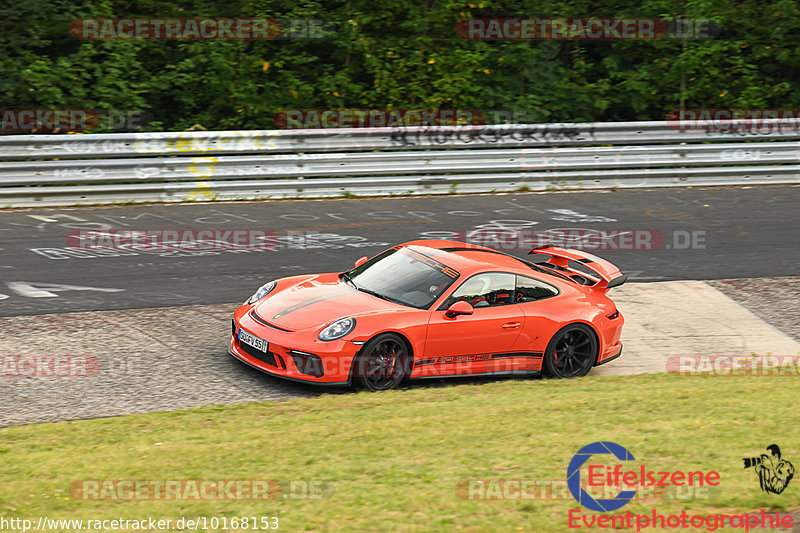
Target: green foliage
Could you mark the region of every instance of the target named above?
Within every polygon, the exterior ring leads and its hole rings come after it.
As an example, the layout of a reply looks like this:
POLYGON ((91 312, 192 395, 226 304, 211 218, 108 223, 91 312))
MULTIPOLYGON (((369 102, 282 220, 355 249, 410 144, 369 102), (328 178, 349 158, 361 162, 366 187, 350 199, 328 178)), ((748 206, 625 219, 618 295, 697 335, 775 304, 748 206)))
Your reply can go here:
POLYGON ((645 0, 637 4, 615 0, 470 0, 349 0, 342 2, 303 0, 189 0, 184 2, 101 0, 30 0, 0 5, 0 91, 3 108, 107 109, 147 111, 153 118, 147 129, 182 130, 193 128, 210 130, 274 128, 273 114, 285 109, 342 108, 504 109, 525 112, 531 120, 546 122, 658 120, 683 103, 686 108, 800 108, 800 59, 797 23, 800 7, 792 0, 645 0), (712 40, 600 41, 482 41, 461 39, 453 29, 458 20, 476 17, 575 18, 619 17, 712 19, 723 28, 722 34, 712 40), (71 20, 84 17, 194 18, 199 17, 323 19, 334 24, 336 29, 325 39, 280 39, 269 41, 217 41, 77 40, 68 33, 71 20))

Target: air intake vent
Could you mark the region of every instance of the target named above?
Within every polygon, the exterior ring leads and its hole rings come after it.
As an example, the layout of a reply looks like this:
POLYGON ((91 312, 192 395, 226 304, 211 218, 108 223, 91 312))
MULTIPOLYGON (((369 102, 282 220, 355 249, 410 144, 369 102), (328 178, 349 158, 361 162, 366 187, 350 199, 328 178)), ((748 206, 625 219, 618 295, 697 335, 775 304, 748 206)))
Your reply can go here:
POLYGON ((291 350, 289 353, 298 371, 304 374, 316 377, 321 377, 324 375, 324 371, 321 359, 318 355, 291 350))

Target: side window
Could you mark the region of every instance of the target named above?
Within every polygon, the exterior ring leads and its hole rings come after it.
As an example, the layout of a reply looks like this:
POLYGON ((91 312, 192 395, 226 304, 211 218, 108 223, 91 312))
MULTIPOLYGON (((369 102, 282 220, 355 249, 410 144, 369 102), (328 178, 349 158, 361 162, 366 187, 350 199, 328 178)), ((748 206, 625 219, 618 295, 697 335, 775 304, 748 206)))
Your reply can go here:
POLYGON ((443 308, 447 308, 457 301, 466 301, 476 308, 508 304, 514 302, 514 295, 515 275, 507 273, 487 273, 476 275, 470 278, 457 288, 444 304, 443 308))
POLYGON ((524 276, 516 275, 516 285, 515 302, 520 303, 529 302, 558 295, 558 290, 551 286, 541 281, 524 276))

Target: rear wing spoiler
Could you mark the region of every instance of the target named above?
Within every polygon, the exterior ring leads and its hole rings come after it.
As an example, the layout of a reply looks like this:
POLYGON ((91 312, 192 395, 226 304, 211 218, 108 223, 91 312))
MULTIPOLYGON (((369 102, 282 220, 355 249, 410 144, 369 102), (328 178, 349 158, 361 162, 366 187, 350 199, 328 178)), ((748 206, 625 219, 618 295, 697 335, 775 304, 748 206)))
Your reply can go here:
POLYGON ((550 256, 544 265, 563 272, 580 283, 600 289, 608 289, 622 285, 626 282, 628 276, 621 273, 618 267, 605 260, 581 250, 560 248, 547 245, 534 248, 528 254, 538 254, 550 256), (595 278, 579 270, 569 266, 570 261, 577 263, 594 273, 599 278, 595 278))

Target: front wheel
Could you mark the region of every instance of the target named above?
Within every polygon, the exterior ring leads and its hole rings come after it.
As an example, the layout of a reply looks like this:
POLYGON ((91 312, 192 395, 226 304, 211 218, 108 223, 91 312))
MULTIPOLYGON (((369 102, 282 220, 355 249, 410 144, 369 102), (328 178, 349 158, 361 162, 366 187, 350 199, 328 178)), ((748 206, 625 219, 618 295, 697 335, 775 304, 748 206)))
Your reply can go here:
POLYGON ((557 378, 569 378, 586 376, 598 358, 598 342, 591 328, 583 324, 571 324, 561 329, 553 336, 545 352, 543 365, 546 375, 557 378))
POLYGON ((356 361, 356 367, 355 382, 357 386, 373 391, 389 390, 399 385, 408 373, 407 365, 411 359, 404 341, 400 336, 390 333, 385 333, 373 338, 365 345, 356 361))

